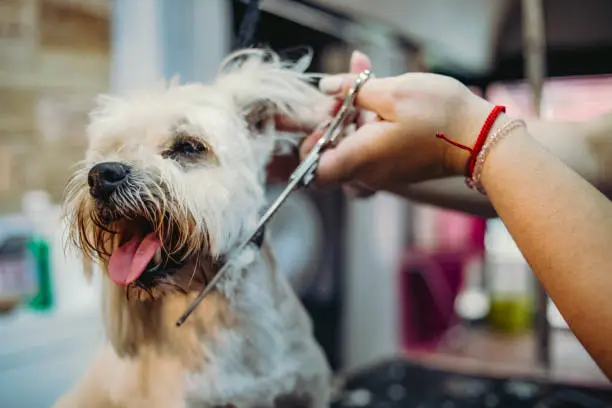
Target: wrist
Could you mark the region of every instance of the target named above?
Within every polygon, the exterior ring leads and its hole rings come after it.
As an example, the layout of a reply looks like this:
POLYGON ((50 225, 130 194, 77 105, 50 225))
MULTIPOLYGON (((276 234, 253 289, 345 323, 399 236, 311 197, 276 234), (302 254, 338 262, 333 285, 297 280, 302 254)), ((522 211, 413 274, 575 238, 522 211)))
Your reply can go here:
POLYGON ((486 195, 485 189, 481 180, 483 169, 490 151, 508 135, 519 129, 527 127, 525 123, 522 119, 512 119, 505 116, 494 127, 495 123, 490 127, 488 136, 485 140, 483 145, 475 159, 472 156, 470 163, 470 169, 469 174, 466 180, 468 187, 473 188, 486 195))
POLYGON ((525 159, 531 152, 542 149, 542 145, 535 140, 528 132, 525 126, 512 130, 512 134, 507 137, 502 138, 490 151, 482 169, 481 183, 487 191, 496 184, 494 180, 499 180, 501 172, 509 172, 505 169, 521 166, 521 161, 525 159))
POLYGON ((448 170, 452 175, 470 176, 468 169, 471 169, 475 163, 469 160, 475 161, 481 148, 490 136, 500 128, 506 126, 511 120, 503 112, 496 115, 493 112, 495 105, 481 98, 471 94, 465 104, 465 107, 454 115, 456 124, 453 130, 455 146, 447 143, 445 147, 445 163, 448 170), (489 119, 489 126, 485 125, 489 119), (485 134, 479 137, 482 131, 485 134), (479 149, 475 144, 480 144, 479 149), (463 146, 463 148, 457 147, 457 145, 463 146))
POLYGON ((462 107, 455 112, 451 117, 449 129, 447 135, 455 142, 455 146, 449 143, 444 143, 444 160, 447 171, 453 175, 461 176, 465 176, 468 163, 472 153, 464 148, 460 148, 456 146, 458 144, 472 149, 485 122, 495 105, 475 95, 470 93, 465 100, 462 107))

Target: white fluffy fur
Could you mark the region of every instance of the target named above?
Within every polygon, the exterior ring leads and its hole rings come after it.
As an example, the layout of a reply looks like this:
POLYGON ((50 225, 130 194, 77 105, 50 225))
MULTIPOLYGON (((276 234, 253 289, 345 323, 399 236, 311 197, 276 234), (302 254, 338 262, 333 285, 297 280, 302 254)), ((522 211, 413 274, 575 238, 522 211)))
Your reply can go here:
MULTIPOLYGON (((126 193, 115 198, 125 213, 143 211, 143 195, 156 200, 154 213, 147 216, 161 228, 160 214, 164 212, 176 225, 181 249, 187 249, 192 262, 229 253, 251 232, 264 206, 264 185, 265 166, 279 140, 269 118, 255 135, 246 118, 253 108, 265 103, 308 127, 314 127, 326 117, 331 101, 303 81, 304 75, 269 52, 248 49, 230 56, 213 84, 172 85, 119 97, 102 96, 88 128, 90 143, 82 168, 74 176, 67 190, 66 213, 72 228, 71 235, 76 247, 106 268, 108 261, 103 249, 110 252, 118 246, 117 238, 103 233, 92 220, 96 209, 87 184, 87 172, 98 162, 118 161, 134 167, 132 194, 126 193), (211 156, 185 168, 159 154, 173 139, 177 122, 181 132, 202 140, 211 149, 211 156)), ((227 406, 248 407, 284 406, 278 399, 285 396, 306 397, 308 407, 324 407, 329 403, 330 371, 322 351, 313 338, 311 323, 301 304, 283 277, 276 274, 270 253, 265 246, 261 250, 249 249, 236 258, 228 275, 180 329, 174 326, 176 320, 196 294, 190 287, 187 294, 171 290, 157 291, 154 299, 126 298, 126 289, 106 279, 104 313, 109 343, 79 383, 56 403, 56 407, 170 407, 174 408, 227 406)), ((191 269, 180 272, 191 274, 191 269)))

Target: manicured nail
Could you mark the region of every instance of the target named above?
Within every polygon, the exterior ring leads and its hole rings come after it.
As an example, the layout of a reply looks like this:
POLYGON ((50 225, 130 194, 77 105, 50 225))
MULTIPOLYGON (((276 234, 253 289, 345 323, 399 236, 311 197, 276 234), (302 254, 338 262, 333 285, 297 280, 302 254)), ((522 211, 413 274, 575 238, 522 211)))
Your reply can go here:
POLYGON ((342 76, 329 76, 321 79, 319 86, 320 90, 324 93, 329 94, 335 94, 341 91, 343 80, 342 76))
POLYGON ((371 69, 371 61, 367 55, 357 50, 355 50, 352 54, 350 61, 351 72, 359 71, 360 72, 367 69, 371 69))
POLYGON ((352 54, 350 60, 351 65, 359 60, 368 60, 368 57, 362 52, 358 50, 354 50, 352 54))

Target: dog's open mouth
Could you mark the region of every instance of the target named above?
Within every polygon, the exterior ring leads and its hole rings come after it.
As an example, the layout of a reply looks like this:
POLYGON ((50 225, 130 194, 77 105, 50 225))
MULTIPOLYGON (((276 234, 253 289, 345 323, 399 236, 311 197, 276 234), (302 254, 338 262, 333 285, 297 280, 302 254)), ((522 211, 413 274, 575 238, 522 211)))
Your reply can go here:
POLYGON ((92 250, 92 255, 103 261, 106 267, 107 276, 113 283, 126 289, 126 296, 137 300, 156 299, 169 292, 179 292, 185 294, 191 291, 200 291, 214 277, 225 261, 225 257, 221 255, 214 256, 210 252, 207 233, 195 228, 189 219, 177 217, 169 214, 152 217, 149 211, 142 215, 107 213, 110 215, 98 212, 91 219, 95 227, 82 245, 92 250))
POLYGON ((165 251, 156 231, 151 228, 142 228, 142 226, 135 224, 131 224, 120 244, 112 253, 109 258, 108 269, 109 276, 113 282, 119 285, 127 286, 138 280, 147 280, 147 275, 157 275, 170 268, 174 269, 181 265, 172 259, 165 251))
POLYGON ((148 268, 158 266, 161 261, 161 244, 157 236, 156 232, 151 232, 144 236, 138 234, 134 235, 131 239, 119 246, 111 255, 108 266, 109 276, 114 283, 121 285, 128 285, 138 279, 148 268))

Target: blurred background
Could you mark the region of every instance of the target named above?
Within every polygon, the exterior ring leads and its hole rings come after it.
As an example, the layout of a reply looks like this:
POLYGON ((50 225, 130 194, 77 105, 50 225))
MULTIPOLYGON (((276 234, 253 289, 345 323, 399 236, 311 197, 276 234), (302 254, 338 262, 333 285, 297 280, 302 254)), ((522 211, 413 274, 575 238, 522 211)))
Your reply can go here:
MULTIPOLYGON (((540 288, 502 223, 496 219, 487 220, 378 194, 369 200, 349 200, 338 190, 296 192, 274 219, 268 233, 281 267, 313 317, 316 334, 334 368, 348 381, 347 390, 370 390, 344 406, 408 406, 478 406, 534 406, 545 397, 571 391, 573 406, 605 406, 607 382, 540 288), (431 385, 416 382, 431 377, 431 385)), ((99 314, 98 278, 85 279, 85 267, 76 254, 64 252, 60 205, 65 183, 87 147, 83 131, 96 94, 150 86, 178 73, 183 81, 207 81, 213 79, 220 61, 229 52, 246 7, 245 2, 225 0, 0 0, 0 407, 46 407, 80 376, 103 337, 99 314)), ((345 72, 352 51, 358 49, 371 56, 378 77, 413 71, 430 71, 454 76, 488 99, 507 106, 512 115, 564 120, 590 118, 612 110, 612 2, 608 0, 319 0, 313 1, 263 0, 255 40, 278 51, 307 46, 314 50, 313 72, 345 72)), ((271 199, 282 186, 269 183, 271 199)))

